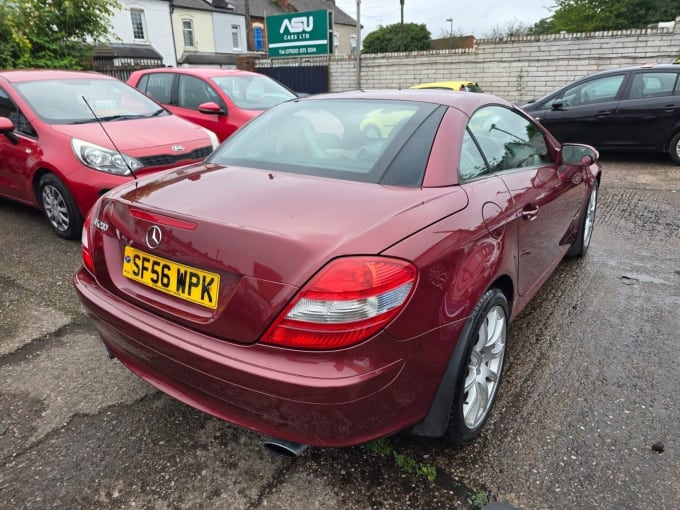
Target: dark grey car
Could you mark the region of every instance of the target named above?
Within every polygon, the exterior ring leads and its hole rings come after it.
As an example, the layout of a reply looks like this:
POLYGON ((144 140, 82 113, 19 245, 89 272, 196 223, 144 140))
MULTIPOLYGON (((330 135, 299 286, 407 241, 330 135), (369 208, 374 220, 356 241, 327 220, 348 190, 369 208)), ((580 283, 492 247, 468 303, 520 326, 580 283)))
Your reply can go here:
POLYGON ((680 64, 660 64, 656 65, 621 68, 603 71, 575 81, 540 99, 522 106, 524 110, 538 120, 562 143, 572 142, 589 144, 601 150, 642 150, 668 153, 675 164, 680 165, 680 64))

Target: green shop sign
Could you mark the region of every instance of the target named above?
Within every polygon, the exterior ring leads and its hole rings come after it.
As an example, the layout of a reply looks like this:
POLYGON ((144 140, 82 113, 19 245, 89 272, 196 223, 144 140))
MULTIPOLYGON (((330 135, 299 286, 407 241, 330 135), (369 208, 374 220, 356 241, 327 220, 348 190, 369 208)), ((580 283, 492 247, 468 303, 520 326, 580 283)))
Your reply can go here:
POLYGON ((332 39, 332 11, 318 10, 280 15, 266 17, 266 29, 268 45, 268 54, 269 58, 280 57, 291 57, 324 55, 328 54, 332 39))

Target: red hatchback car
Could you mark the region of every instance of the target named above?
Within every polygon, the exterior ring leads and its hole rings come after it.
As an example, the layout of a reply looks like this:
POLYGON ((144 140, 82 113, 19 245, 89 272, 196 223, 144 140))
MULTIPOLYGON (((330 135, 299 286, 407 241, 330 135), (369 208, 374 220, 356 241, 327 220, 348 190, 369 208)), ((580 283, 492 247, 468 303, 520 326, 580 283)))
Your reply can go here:
POLYGON ((213 133, 175 116, 139 92, 116 79, 96 73, 46 70, 0 72, 0 196, 42 209, 54 231, 63 238, 76 239, 81 236, 83 219, 96 200, 106 191, 147 173, 199 161, 211 153, 218 143, 213 133))
POLYGON ((205 162, 122 187, 101 198, 90 213, 83 232, 83 267, 74 277, 75 288, 110 353, 140 377, 183 402, 228 421, 276 437, 275 446, 297 453, 302 445, 347 446, 406 430, 426 436, 444 436, 460 444, 477 436, 488 417, 501 379, 508 327, 566 255, 585 255, 593 231, 600 171, 597 152, 588 146, 559 143, 537 123, 507 101, 485 94, 404 90, 359 92, 310 97, 281 104, 258 117, 220 146, 205 162), (403 117, 384 138, 365 138, 359 125, 377 109, 403 117))
POLYGON ((261 74, 233 69, 205 68, 159 68, 140 70, 131 74, 128 83, 153 98, 175 114, 213 131, 222 142, 247 122, 264 111, 284 101, 298 96, 273 79, 261 74))

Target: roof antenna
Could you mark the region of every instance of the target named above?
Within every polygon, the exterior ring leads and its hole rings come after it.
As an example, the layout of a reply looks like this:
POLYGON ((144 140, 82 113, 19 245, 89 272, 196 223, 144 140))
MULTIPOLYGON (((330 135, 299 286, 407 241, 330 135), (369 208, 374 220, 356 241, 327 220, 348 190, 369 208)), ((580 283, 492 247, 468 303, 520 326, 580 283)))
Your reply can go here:
POLYGON ((125 157, 119 149, 116 144, 107 131, 104 126, 100 119, 95 112, 85 97, 86 96, 80 96, 88 108, 91 112, 93 116, 98 123, 118 154, 122 157, 121 158, 130 172, 130 173, 136 182, 137 177, 125 157))

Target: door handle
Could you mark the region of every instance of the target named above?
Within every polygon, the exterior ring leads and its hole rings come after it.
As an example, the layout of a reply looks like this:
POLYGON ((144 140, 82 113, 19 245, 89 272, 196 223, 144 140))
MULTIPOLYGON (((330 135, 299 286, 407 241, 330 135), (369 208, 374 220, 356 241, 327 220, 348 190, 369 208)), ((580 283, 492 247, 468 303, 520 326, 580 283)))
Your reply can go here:
POLYGON ((528 221, 533 221, 535 220, 537 216, 539 211, 539 207, 534 205, 532 206, 527 206, 522 210, 521 214, 522 218, 528 221))
POLYGON ((605 117, 611 115, 612 112, 610 111, 600 111, 596 113, 596 117, 605 117))

